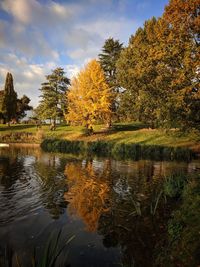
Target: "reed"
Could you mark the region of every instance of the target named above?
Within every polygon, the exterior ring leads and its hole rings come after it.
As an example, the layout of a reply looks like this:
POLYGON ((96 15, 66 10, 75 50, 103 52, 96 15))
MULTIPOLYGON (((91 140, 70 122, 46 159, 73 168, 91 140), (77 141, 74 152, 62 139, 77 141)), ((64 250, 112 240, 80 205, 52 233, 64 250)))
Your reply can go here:
MULTIPOLYGON (((53 233, 49 238, 41 254, 41 258, 36 255, 36 250, 34 247, 34 251, 32 257, 30 257, 30 266, 33 267, 55 267, 58 259, 66 247, 75 237, 74 235, 69 238, 63 242, 61 244, 62 229, 60 229, 57 233, 53 232, 53 233)), ((6 246, 3 254, 0 258, 0 266, 5 267, 24 267, 24 266, 21 262, 19 255, 14 252, 13 249, 8 246, 6 246)), ((67 266, 63 263, 62 267, 63 266, 67 266)), ((67 261, 66 257, 65 259, 65 263, 67 261)))

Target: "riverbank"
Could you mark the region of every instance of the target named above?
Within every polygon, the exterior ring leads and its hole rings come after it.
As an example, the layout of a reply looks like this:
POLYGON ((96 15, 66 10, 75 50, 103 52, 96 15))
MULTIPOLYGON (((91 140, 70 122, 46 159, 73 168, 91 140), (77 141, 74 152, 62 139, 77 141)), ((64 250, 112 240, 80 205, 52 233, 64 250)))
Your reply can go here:
POLYGON ((53 151, 69 153, 80 152, 102 154, 114 156, 119 155, 126 157, 136 158, 142 155, 146 158, 148 156, 158 158, 179 159, 190 159, 195 154, 200 154, 200 137, 196 132, 184 133, 174 129, 168 131, 160 129, 151 129, 147 128, 141 123, 134 122, 136 123, 122 124, 115 124, 112 129, 108 131, 101 125, 95 126, 93 135, 87 137, 84 133, 84 128, 79 126, 58 126, 55 131, 50 131, 48 124, 39 129, 34 125, 13 125, 9 128, 4 125, 0 125, 0 143, 17 143, 42 144, 43 149, 50 151, 53 151))

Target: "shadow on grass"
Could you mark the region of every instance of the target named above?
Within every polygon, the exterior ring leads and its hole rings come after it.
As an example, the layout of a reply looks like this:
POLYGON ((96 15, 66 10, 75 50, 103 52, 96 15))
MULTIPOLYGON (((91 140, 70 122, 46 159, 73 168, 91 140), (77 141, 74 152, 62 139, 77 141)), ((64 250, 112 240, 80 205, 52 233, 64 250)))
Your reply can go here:
POLYGON ((0 131, 10 131, 14 130, 15 131, 20 130, 24 130, 29 129, 35 127, 36 129, 36 125, 11 125, 10 127, 6 126, 0 126, 0 131))
POLYGON ((136 131, 144 128, 148 128, 146 127, 148 126, 142 123, 129 123, 125 124, 121 123, 122 124, 114 124, 112 127, 113 131, 136 131))

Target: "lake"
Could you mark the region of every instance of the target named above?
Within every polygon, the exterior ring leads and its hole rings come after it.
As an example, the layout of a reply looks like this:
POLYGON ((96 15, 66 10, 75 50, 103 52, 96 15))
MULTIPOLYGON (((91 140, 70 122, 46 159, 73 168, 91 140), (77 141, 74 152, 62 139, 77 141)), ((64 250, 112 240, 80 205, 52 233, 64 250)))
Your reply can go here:
POLYGON ((78 156, 43 152, 40 148, 34 147, 11 147, 0 149, 0 267, 4 265, 8 257, 12 259, 13 266, 17 266, 16 259, 18 258, 23 266, 31 266, 31 260, 34 250, 39 260, 43 257, 45 248, 50 240, 55 240, 60 230, 62 230, 58 244, 60 248, 68 239, 68 242, 58 258, 56 266, 88 267, 97 266, 101 267, 128 266, 148 267, 155 266, 161 247, 165 246, 168 221, 171 217, 172 210, 176 209, 180 202, 178 193, 170 190, 171 181, 179 177, 188 177, 199 174, 200 166, 199 159, 188 162, 140 160, 135 161, 129 160, 120 161, 109 158, 102 158, 78 156))

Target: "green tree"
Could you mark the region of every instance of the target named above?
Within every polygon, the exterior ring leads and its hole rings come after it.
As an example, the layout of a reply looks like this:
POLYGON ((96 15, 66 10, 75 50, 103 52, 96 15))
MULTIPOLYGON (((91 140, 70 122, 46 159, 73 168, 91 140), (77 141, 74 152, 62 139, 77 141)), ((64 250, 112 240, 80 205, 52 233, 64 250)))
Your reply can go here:
POLYGON ((70 83, 70 81, 65 75, 64 69, 59 67, 59 68, 54 69, 51 74, 46 76, 46 82, 42 83, 41 89, 40 89, 42 94, 40 96, 42 99, 39 106, 40 113, 43 112, 43 119, 52 119, 55 123, 57 118, 62 119, 64 116, 64 112, 66 112, 67 105, 66 98, 66 92, 70 83))
POLYGON ((51 123, 51 116, 52 118, 51 110, 47 110, 46 108, 46 104, 45 106, 44 102, 42 102, 33 110, 34 116, 34 118, 39 120, 44 121, 48 119, 50 120, 51 123))
POLYGON ((16 117, 17 101, 17 94, 14 89, 13 80, 12 74, 8 72, 6 78, 4 90, 2 104, 2 108, 1 108, 3 116, 8 124, 9 125, 10 125, 10 121, 16 117))
POLYGON ((118 60, 120 56, 121 52, 123 48, 123 44, 118 41, 120 40, 115 40, 112 38, 108 38, 105 42, 102 48, 102 52, 99 55, 99 61, 103 70, 104 70, 105 76, 108 84, 111 89, 112 94, 111 97, 112 102, 111 107, 113 114, 117 112, 118 102, 118 96, 120 89, 120 87, 118 83, 116 78, 117 72, 116 63, 118 60))
POLYGON ((26 111, 32 110, 33 109, 32 106, 29 105, 30 101, 30 100, 26 95, 22 95, 24 96, 19 99, 17 99, 17 107, 16 116, 17 120, 19 120, 25 117, 26 115, 26 111))
POLYGON ((130 119, 138 120, 149 123, 151 126, 155 127, 156 123, 159 118, 159 110, 162 105, 160 104, 161 100, 161 88, 156 79, 159 75, 157 67, 160 63, 154 60, 154 58, 150 56, 153 45, 157 42, 156 37, 154 33, 157 21, 154 17, 150 20, 145 22, 144 28, 139 28, 134 36, 131 36, 128 47, 123 50, 121 54, 120 58, 117 63, 117 75, 118 81, 124 90, 120 98, 120 113, 127 119, 132 120, 130 119))

